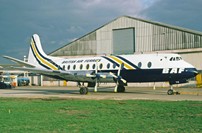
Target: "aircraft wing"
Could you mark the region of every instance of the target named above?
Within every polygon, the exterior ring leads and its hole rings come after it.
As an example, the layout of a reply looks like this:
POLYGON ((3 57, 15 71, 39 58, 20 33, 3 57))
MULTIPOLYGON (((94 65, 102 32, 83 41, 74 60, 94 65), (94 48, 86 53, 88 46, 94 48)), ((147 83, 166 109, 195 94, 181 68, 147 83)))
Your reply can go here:
POLYGON ((25 71, 29 71, 35 73, 47 75, 54 75, 65 74, 70 75, 70 73, 62 70, 51 70, 47 69, 35 68, 19 67, 12 67, 13 69, 25 71))
POLYGON ((58 79, 66 80, 71 81, 92 81, 92 78, 91 77, 87 77, 86 74, 90 74, 93 72, 91 71, 86 72, 76 71, 67 71, 69 72, 62 70, 56 70, 48 69, 38 68, 34 65, 31 64, 15 58, 8 56, 3 56, 3 57, 12 61, 21 65, 23 67, 19 67, 11 66, 8 68, 5 69, 9 70, 7 69, 12 70, 16 70, 27 71, 38 74, 44 75, 58 79))
MULTIPOLYGON (((91 82, 95 80, 91 79, 96 77, 90 77, 86 75, 90 75, 93 71, 84 72, 78 71, 67 71, 69 72, 62 70, 55 70, 39 68, 35 68, 19 67, 11 67, 12 69, 24 71, 28 71, 34 73, 48 76, 54 78, 63 80, 79 82, 84 81, 89 82, 87 81, 91 82)), ((108 80, 113 81, 113 76, 112 76, 108 73, 99 73, 100 76, 105 75, 105 78, 104 79, 106 83, 108 80), (105 79, 108 78, 107 80, 105 79)), ((100 78, 100 81, 104 82, 101 80, 104 78, 100 78)))
POLYGON ((32 68, 36 66, 34 65, 21 60, 8 56, 3 56, 3 57, 12 61, 21 65, 21 66, 32 67, 32 68))

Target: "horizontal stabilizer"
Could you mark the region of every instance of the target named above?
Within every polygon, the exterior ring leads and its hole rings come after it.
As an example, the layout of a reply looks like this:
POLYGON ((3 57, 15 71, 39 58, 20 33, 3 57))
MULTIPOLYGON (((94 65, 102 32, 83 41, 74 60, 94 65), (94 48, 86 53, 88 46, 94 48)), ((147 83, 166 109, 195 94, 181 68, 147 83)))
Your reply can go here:
POLYGON ((35 65, 33 65, 24 61, 18 59, 8 56, 3 56, 3 57, 12 61, 19 64, 19 65, 29 67, 35 67, 35 65))

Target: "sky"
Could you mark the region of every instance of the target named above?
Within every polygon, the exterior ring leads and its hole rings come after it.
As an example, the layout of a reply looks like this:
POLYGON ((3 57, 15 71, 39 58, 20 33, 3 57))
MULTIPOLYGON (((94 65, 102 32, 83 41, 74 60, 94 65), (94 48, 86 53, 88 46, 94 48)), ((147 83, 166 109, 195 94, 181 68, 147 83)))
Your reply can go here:
MULTIPOLYGON (((23 59, 23 56, 28 54, 30 39, 32 35, 36 33, 40 36, 43 48, 46 53, 49 53, 86 34, 119 17, 125 15, 137 18, 145 19, 182 27, 202 32, 202 0, 0 0, 0 56, 5 55, 11 56, 19 59, 23 59)), ((10 64, 11 62, 0 57, 0 64, 10 64)))

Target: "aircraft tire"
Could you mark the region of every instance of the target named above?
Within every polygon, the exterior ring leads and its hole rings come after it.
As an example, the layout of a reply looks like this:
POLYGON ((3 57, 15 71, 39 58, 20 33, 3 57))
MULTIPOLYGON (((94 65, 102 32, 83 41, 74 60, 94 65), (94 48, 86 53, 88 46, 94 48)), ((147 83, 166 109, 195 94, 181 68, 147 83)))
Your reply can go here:
POLYGON ((119 85, 117 89, 117 92, 121 93, 119 92, 125 92, 125 87, 120 85, 119 85))
POLYGON ((88 88, 86 87, 81 87, 80 90, 80 94, 82 95, 86 95, 88 92, 88 88))
POLYGON ((169 89, 167 92, 168 95, 173 95, 174 93, 172 89, 169 89))

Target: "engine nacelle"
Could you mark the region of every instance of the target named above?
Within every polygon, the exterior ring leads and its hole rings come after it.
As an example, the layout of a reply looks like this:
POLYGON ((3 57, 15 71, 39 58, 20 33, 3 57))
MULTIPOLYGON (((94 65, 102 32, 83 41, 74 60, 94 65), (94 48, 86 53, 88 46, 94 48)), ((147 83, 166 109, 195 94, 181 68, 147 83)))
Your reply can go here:
POLYGON ((95 87, 95 84, 97 83, 93 82, 88 82, 88 87, 95 87))

